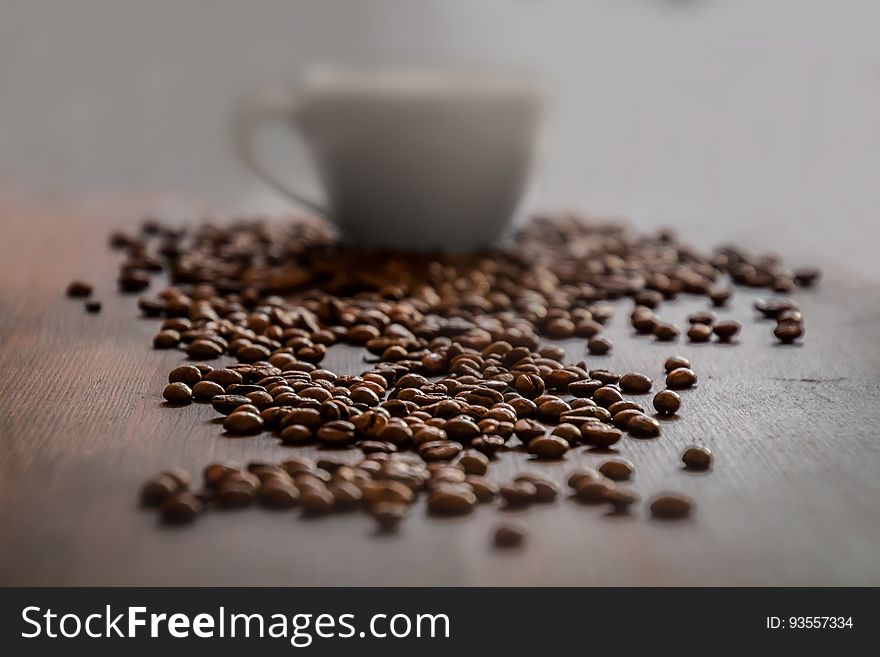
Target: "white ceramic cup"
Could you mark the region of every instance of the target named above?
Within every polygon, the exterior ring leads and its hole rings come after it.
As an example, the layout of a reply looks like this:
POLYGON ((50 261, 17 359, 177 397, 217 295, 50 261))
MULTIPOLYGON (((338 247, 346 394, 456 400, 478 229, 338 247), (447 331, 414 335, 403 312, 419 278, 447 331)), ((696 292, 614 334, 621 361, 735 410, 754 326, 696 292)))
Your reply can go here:
POLYGON ((511 76, 425 71, 336 71, 312 73, 295 91, 248 97, 235 118, 234 135, 240 156, 249 167, 276 190, 339 226, 344 238, 357 246, 460 252, 493 245, 509 225, 527 189, 541 130, 544 103, 542 89, 531 80, 511 76), (309 150, 327 198, 322 202, 309 201, 262 165, 255 151, 254 132, 269 119, 280 119, 296 129, 309 150))

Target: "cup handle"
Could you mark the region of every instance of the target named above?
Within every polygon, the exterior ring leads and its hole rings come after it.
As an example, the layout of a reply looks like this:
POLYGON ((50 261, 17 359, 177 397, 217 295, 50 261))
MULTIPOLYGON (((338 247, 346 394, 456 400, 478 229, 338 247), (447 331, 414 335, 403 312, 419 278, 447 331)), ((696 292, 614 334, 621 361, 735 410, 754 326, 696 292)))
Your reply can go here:
POLYGON ((325 208, 305 198, 298 192, 289 187, 272 174, 257 155, 254 145, 254 137, 258 129, 269 121, 287 120, 296 111, 297 101, 295 94, 261 93, 245 97, 234 112, 232 124, 232 137, 237 154, 252 171, 272 188, 322 217, 326 218, 329 214, 325 208))

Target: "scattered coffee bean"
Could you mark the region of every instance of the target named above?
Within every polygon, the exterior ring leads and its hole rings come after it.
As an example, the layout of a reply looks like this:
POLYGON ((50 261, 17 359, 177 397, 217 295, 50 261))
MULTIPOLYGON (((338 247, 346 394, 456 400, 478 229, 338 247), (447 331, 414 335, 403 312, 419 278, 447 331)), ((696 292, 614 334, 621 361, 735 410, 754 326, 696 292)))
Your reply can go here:
POLYGON ((687 358, 680 356, 671 356, 665 362, 664 367, 667 374, 675 369, 684 368, 690 368, 691 366, 690 362, 687 358))
POLYGON ((690 341, 696 343, 702 343, 710 341, 713 331, 713 327, 705 324, 695 323, 690 326, 687 332, 687 336, 690 341))
POLYGON ((666 379, 666 385, 670 388, 677 389, 681 389, 693 387, 697 381, 697 376, 691 369, 683 367, 674 370, 668 373, 666 379))
POLYGON ((805 331, 802 323, 794 321, 786 320, 778 323, 774 330, 775 337, 783 344, 790 344, 803 337, 805 331))
POLYGON ((192 389, 184 383, 178 382, 167 384, 163 392, 163 397, 168 403, 176 405, 183 405, 190 404, 193 399, 192 389))
POLYGON ((83 298, 91 296, 94 287, 89 283, 82 281, 72 281, 68 286, 66 292, 67 296, 74 298, 83 298))
POLYGON ((606 355, 611 351, 613 345, 609 339, 603 336, 596 336, 588 339, 587 347, 590 354, 599 356, 606 355))
POLYGON ((200 381, 202 377, 201 371, 197 367, 190 365, 185 365, 173 369, 169 374, 168 379, 169 383, 175 383, 179 382, 191 387, 200 381))
POLYGON ((700 446, 691 446, 684 451, 682 455, 682 461, 687 468, 693 470, 707 470, 712 466, 713 458, 711 451, 708 448, 700 446))
POLYGON ((408 509, 404 504, 392 502, 380 502, 370 510, 381 530, 388 532, 393 531, 397 528, 406 515, 408 509))
POLYGON ((102 309, 102 305, 100 301, 94 300, 90 300, 85 302, 84 306, 86 311, 91 314, 95 314, 100 313, 102 309))
POLYGON ((650 392, 653 381, 647 376, 640 373, 626 373, 619 380, 619 384, 622 391, 629 394, 644 394, 650 392))
POLYGON ((660 424, 656 419, 643 414, 639 414, 629 420, 626 429, 631 436, 641 438, 652 438, 660 435, 661 428, 660 424))
POLYGON ((262 431, 264 424, 263 418, 259 415, 253 412, 236 410, 236 411, 226 416, 223 422, 223 426, 226 431, 232 434, 238 434, 245 435, 258 433, 262 431))
POLYGON ((527 529, 523 524, 515 522, 506 522, 496 528, 493 539, 496 546, 500 548, 512 548, 520 546, 525 540, 527 536, 527 529))
POLYGON ((534 437, 528 444, 528 452, 541 459, 560 459, 566 454, 569 448, 569 443, 564 439, 554 435, 534 437))
POLYGON ((688 516, 692 512, 693 504, 691 500, 684 496, 673 494, 670 494, 657 497, 650 503, 650 511, 655 518, 664 519, 680 519, 688 516))
POLYGON ((632 476, 634 472, 634 466, 630 461, 621 458, 606 461, 599 466, 598 471, 607 478, 616 481, 622 481, 629 480, 632 476))
POLYGON ((653 405, 658 414, 662 416, 672 416, 679 410, 681 403, 681 399, 680 395, 672 390, 660 390, 653 398, 653 405))
POLYGON ((741 325, 739 322, 732 320, 727 321, 719 322, 714 325, 712 329, 720 342, 729 342, 741 331, 741 325))
POLYGON ((203 504, 196 496, 191 493, 185 491, 174 494, 162 502, 161 509, 162 520, 167 523, 172 524, 182 524, 192 522, 203 509, 203 504))

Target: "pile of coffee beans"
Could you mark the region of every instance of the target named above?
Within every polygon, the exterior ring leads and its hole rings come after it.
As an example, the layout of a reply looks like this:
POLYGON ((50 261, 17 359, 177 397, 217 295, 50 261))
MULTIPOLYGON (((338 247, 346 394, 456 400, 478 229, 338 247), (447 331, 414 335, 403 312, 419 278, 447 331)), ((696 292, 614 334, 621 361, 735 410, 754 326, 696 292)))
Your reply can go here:
MULTIPOLYGON (((679 339, 681 328, 660 318, 662 304, 683 294, 704 296, 713 308, 727 305, 736 284, 784 292, 816 282, 816 270, 788 271, 778 259, 727 246, 705 255, 677 240, 669 230, 645 237, 616 224, 590 224, 568 217, 535 219, 500 251, 454 255, 361 251, 343 246, 325 224, 315 221, 284 222, 240 221, 226 227, 205 223, 189 232, 146 221, 139 235, 114 234, 110 245, 127 253, 117 281, 122 292, 143 291, 156 273, 166 272, 171 286, 138 302, 143 315, 162 319, 153 347, 179 350, 191 361, 172 370, 162 397, 171 406, 210 402, 230 437, 270 433, 286 446, 316 445, 355 457, 314 461, 296 456, 279 463, 211 464, 205 468, 202 487, 192 493, 186 473, 167 471, 145 483, 141 499, 169 522, 188 522, 213 506, 295 508, 310 516, 356 507, 366 509, 384 531, 394 530, 421 496, 433 516, 468 515, 477 505, 498 502, 511 508, 553 503, 561 495, 557 482, 527 472, 498 485, 488 476, 498 451, 519 451, 542 462, 564 462, 570 450, 587 449, 601 454, 624 439, 650 440, 662 435, 662 420, 680 412, 683 393, 698 384, 698 375, 687 359, 673 355, 657 373, 614 372, 566 360, 565 349, 545 341, 580 338, 590 356, 609 354, 613 344, 603 333, 617 299, 630 299, 633 331, 665 343, 679 339), (329 349, 340 344, 361 348, 368 366, 358 374, 339 373, 322 366, 329 349), (665 375, 665 388, 656 386, 654 374, 665 375)), ((576 471, 567 478, 574 499, 583 504, 609 506, 613 514, 627 514, 640 499, 619 484, 633 479, 636 467, 625 459, 611 459, 595 470, 576 471)), ((707 310, 690 316, 687 338, 695 342, 735 343, 742 327, 707 310)), ((776 337, 786 343, 803 337, 803 320, 793 300, 774 297, 755 306, 762 315, 777 320, 776 337)), ((693 512, 693 501, 668 492, 647 503, 651 516, 666 519, 684 518, 693 512)), ((494 543, 505 548, 523 544, 526 530, 510 523, 495 530, 494 543)), ((709 450, 694 445, 681 457, 687 469, 708 471, 713 460, 709 450)))

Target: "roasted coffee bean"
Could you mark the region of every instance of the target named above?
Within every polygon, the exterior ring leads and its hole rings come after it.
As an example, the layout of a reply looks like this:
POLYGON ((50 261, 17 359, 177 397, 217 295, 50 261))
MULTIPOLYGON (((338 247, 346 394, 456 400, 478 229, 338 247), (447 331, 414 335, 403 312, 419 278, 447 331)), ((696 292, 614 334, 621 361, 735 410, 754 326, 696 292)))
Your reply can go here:
POLYGON ((613 416, 624 410, 636 410, 640 412, 644 412, 643 406, 635 402, 626 400, 621 400, 609 406, 607 410, 613 416))
POLYGON ((74 298, 83 298, 91 296, 94 287, 89 283, 82 281, 73 281, 68 286, 66 292, 67 296, 74 298))
POLYGON ((467 475, 465 481, 471 488, 479 503, 489 502, 495 498, 498 494, 499 490, 497 486, 489 480, 484 477, 476 475, 467 475))
POLYGON ((708 342, 711 338, 713 331, 713 327, 706 324, 696 323, 688 327, 687 336, 690 342, 701 343, 708 342))
POLYGON ((650 511, 655 518, 664 519, 678 519, 686 517, 692 512, 693 502, 686 497, 675 494, 669 494, 657 497, 650 503, 650 511))
POLYGON ((656 419, 643 414, 640 414, 630 419, 627 425, 626 430, 631 436, 641 438, 652 438, 660 435, 661 428, 660 424, 656 419))
POLYGON ((473 492, 468 489, 453 489, 450 487, 442 487, 429 492, 427 503, 429 512, 436 515, 460 515, 470 513, 477 502, 476 497, 473 492))
POLYGON ((607 448, 616 443, 621 439, 622 435, 621 431, 606 424, 596 421, 584 423, 581 427, 582 438, 585 444, 599 448, 607 448))
POLYGON ((315 435, 313 431, 308 427, 298 424, 291 424, 282 429, 280 433, 280 437, 283 443, 293 445, 306 443, 311 441, 315 435))
POLYGON ((597 404, 605 408, 607 408, 613 404, 623 400, 620 390, 615 387, 608 386, 604 386, 595 391, 592 398, 597 404))
POLYGON ((500 548, 513 548, 522 545, 526 539, 527 535, 527 528, 521 523, 508 521, 496 528, 493 535, 493 540, 495 545, 500 548))
POLYGON ((176 405, 183 405, 190 404, 193 399, 193 393, 189 386, 181 382, 167 384, 163 392, 163 397, 168 403, 176 405))
POLYGON ((775 298, 773 299, 760 299, 754 302, 754 308, 765 317, 771 319, 777 319, 780 314, 789 310, 799 310, 798 306, 794 300, 787 298, 775 298))
POLYGON ((516 377, 514 387, 520 394, 529 399, 533 399, 543 394, 545 388, 544 381, 536 374, 523 374, 516 377))
POLYGON ((211 340, 205 340, 199 339, 193 341, 187 346, 186 351, 187 355, 192 359, 203 360, 208 360, 220 357, 223 353, 223 347, 216 342, 211 340))
POLYGON ((86 311, 91 314, 95 314, 100 313, 102 309, 102 305, 100 301, 94 300, 90 300, 85 302, 84 306, 86 311))
POLYGON ((327 488, 310 488, 301 494, 300 501, 300 505, 306 515, 315 516, 325 515, 329 513, 333 510, 335 501, 332 493, 327 488))
POLYGON ((298 504, 300 495, 299 490, 291 483, 287 484, 283 483, 273 483, 271 484, 265 484, 260 488, 259 495, 259 499, 262 505, 269 508, 284 509, 293 507, 298 504))
POLYGON ((536 500, 537 490, 533 483, 523 480, 500 486, 500 493, 502 497, 509 506, 514 507, 528 505, 536 500))
POLYGON ((587 343, 587 348, 590 354, 599 356, 606 355, 612 350, 612 344, 611 340, 603 336, 598 335, 589 339, 587 343))
POLYGON ((614 414, 612 421, 615 427, 623 431, 626 431, 629 425, 630 420, 636 417, 643 416, 644 414, 641 410, 635 409, 625 409, 614 414))
POLYGON ((680 356, 671 356, 665 362, 664 367, 667 374, 675 369, 684 368, 690 368, 691 366, 690 362, 687 358, 680 356))
POLYGON ((494 456, 498 449, 504 445, 504 440, 501 436, 489 434, 481 436, 473 440, 470 444, 471 447, 491 458, 494 456))
POLYGON ((198 401, 207 402, 211 401, 215 396, 224 394, 224 390, 223 387, 216 383, 206 380, 202 380, 195 384, 192 388, 193 397, 198 401))
POLYGON ((382 453, 392 453, 397 452, 398 448, 393 443, 387 442, 368 440, 360 442, 358 445, 365 454, 382 453))
POLYGON ((245 396, 224 394, 214 396, 211 401, 212 406, 214 410, 223 415, 228 415, 233 412, 239 407, 243 405, 248 404, 250 400, 245 396))
POLYGON ((361 503, 363 496, 361 489, 354 483, 337 477, 328 487, 333 497, 335 506, 343 509, 353 507, 361 503))
POLYGON ((699 311, 688 316, 688 321, 690 325, 699 324, 706 325, 711 327, 717 319, 716 315, 710 311, 699 311))
POLYGON ((153 343, 154 348, 159 349, 171 349, 177 347, 180 342, 180 335, 178 331, 169 329, 161 331, 154 336, 153 343))
POLYGON ((634 372, 625 374, 619 379, 619 386, 624 393, 633 394, 645 394, 650 391, 653 382, 649 377, 643 374, 634 372))
POLYGON ((552 436, 558 437, 566 441, 570 447, 574 447, 580 442, 582 437, 581 432, 578 426, 574 424, 564 422, 554 427, 551 433, 552 436))
POLYGON ((559 486, 554 481, 532 474, 525 474, 519 475, 514 479, 514 483, 527 482, 535 486, 535 491, 534 502, 548 503, 555 501, 559 493, 559 486))
POLYGON ((590 504, 594 504, 609 501, 613 495, 616 489, 613 482, 603 477, 599 479, 585 480, 579 481, 575 487, 575 494, 578 500, 590 504))
POLYGON ((697 381, 697 376, 691 369, 683 367, 671 371, 667 374, 666 381, 667 387, 675 389, 681 389, 693 387, 697 381))
POLYGON ((596 470, 591 468, 573 471, 569 476, 567 480, 567 485, 576 490, 579 486, 591 481, 602 480, 603 476, 596 470))
POLYGON ((616 487, 606 493, 604 501, 611 505, 615 513, 620 514, 624 514, 628 513, 631 506, 639 500, 638 496, 631 492, 620 489, 616 487))
POLYGON ((325 444, 333 446, 343 446, 353 443, 355 439, 355 424, 341 419, 325 423, 317 432, 317 438, 325 444))
POLYGON ((240 508, 251 505, 256 497, 257 491, 256 487, 249 483, 235 479, 230 475, 225 478, 218 486, 215 493, 214 499, 218 506, 222 508, 240 508))
POLYGON ((591 379, 573 382, 568 385, 568 392, 575 397, 580 398, 589 398, 600 388, 604 385, 602 381, 591 379))
POLYGON ((634 472, 634 466, 630 461, 621 458, 606 461, 599 466, 597 471, 609 479, 615 481, 625 481, 631 479, 634 472))
POLYGON ((163 501, 161 507, 162 520, 167 523, 172 524, 182 524, 192 522, 201 512, 203 508, 203 504, 196 496, 189 492, 183 491, 174 494, 163 501))
POLYGON ((691 470, 707 470, 712 466, 713 458, 711 451, 708 448, 700 446, 691 446, 684 451, 682 455, 682 461, 686 467, 691 470))
POLYGON ((205 380, 215 383, 226 388, 232 385, 241 384, 243 380, 242 375, 235 370, 223 368, 219 368, 213 370, 204 376, 205 380))
POLYGON ((774 335, 782 344, 790 344, 803 337, 805 331, 802 323, 788 320, 784 321, 778 323, 774 330, 774 335))
POLYGON ((565 439, 552 435, 547 436, 538 436, 529 441, 528 446, 528 452, 541 459, 560 459, 566 454, 569 448, 569 444, 565 439))
POLYGON ((739 322, 732 320, 725 321, 716 323, 712 328, 714 333, 720 342, 729 342, 738 334, 741 329, 741 325, 739 322))
POLYGON ((391 502, 381 502, 373 507, 371 510, 372 515, 382 531, 392 531, 396 529, 400 523, 405 518, 407 511, 407 507, 403 504, 391 502))
POLYGON ((655 325, 654 330, 654 335, 657 341, 667 342, 674 341, 680 333, 679 328, 673 324, 660 322, 655 325))
POLYGON ((671 390, 661 390, 653 397, 653 405, 658 414, 665 416, 669 416, 673 415, 679 410, 681 403, 681 397, 675 392, 671 390))
POLYGON ((253 412, 236 410, 236 411, 226 416, 223 422, 223 426, 226 431, 232 434, 246 435, 259 433, 263 429, 264 423, 263 418, 259 415, 253 412))
POLYGON ((465 416, 459 416, 446 422, 443 428, 448 437, 452 440, 462 442, 468 442, 481 434, 479 426, 470 418, 465 416))
POLYGON ((376 481, 366 486, 363 490, 363 500, 368 506, 372 506, 381 502, 393 502, 405 504, 411 504, 414 498, 414 494, 411 488, 402 483, 390 480, 384 481, 376 481))
POLYGON ((810 267, 803 267, 794 270, 793 277, 798 286, 805 287, 811 287, 819 280, 821 273, 818 268, 810 267))
POLYGON ((173 369, 169 374, 168 379, 169 383, 183 383, 190 387, 192 387, 202 379, 201 371, 197 367, 190 365, 185 365, 173 369))
POLYGON ((445 441, 435 441, 422 444, 418 448, 418 454, 426 461, 448 461, 456 457, 463 448, 458 442, 447 440, 445 441))
POLYGON ((518 438, 526 445, 533 439, 546 433, 546 428, 540 423, 534 420, 528 419, 521 419, 516 422, 514 426, 514 431, 518 438))
POLYGON ((146 506, 154 506, 160 504, 172 495, 180 490, 181 486, 178 480, 168 474, 163 474, 149 480, 142 486, 140 496, 142 504, 146 506))
POLYGON ((480 452, 474 449, 469 449, 462 452, 457 462, 468 475, 483 475, 487 472, 489 464, 489 460, 487 456, 480 452))

